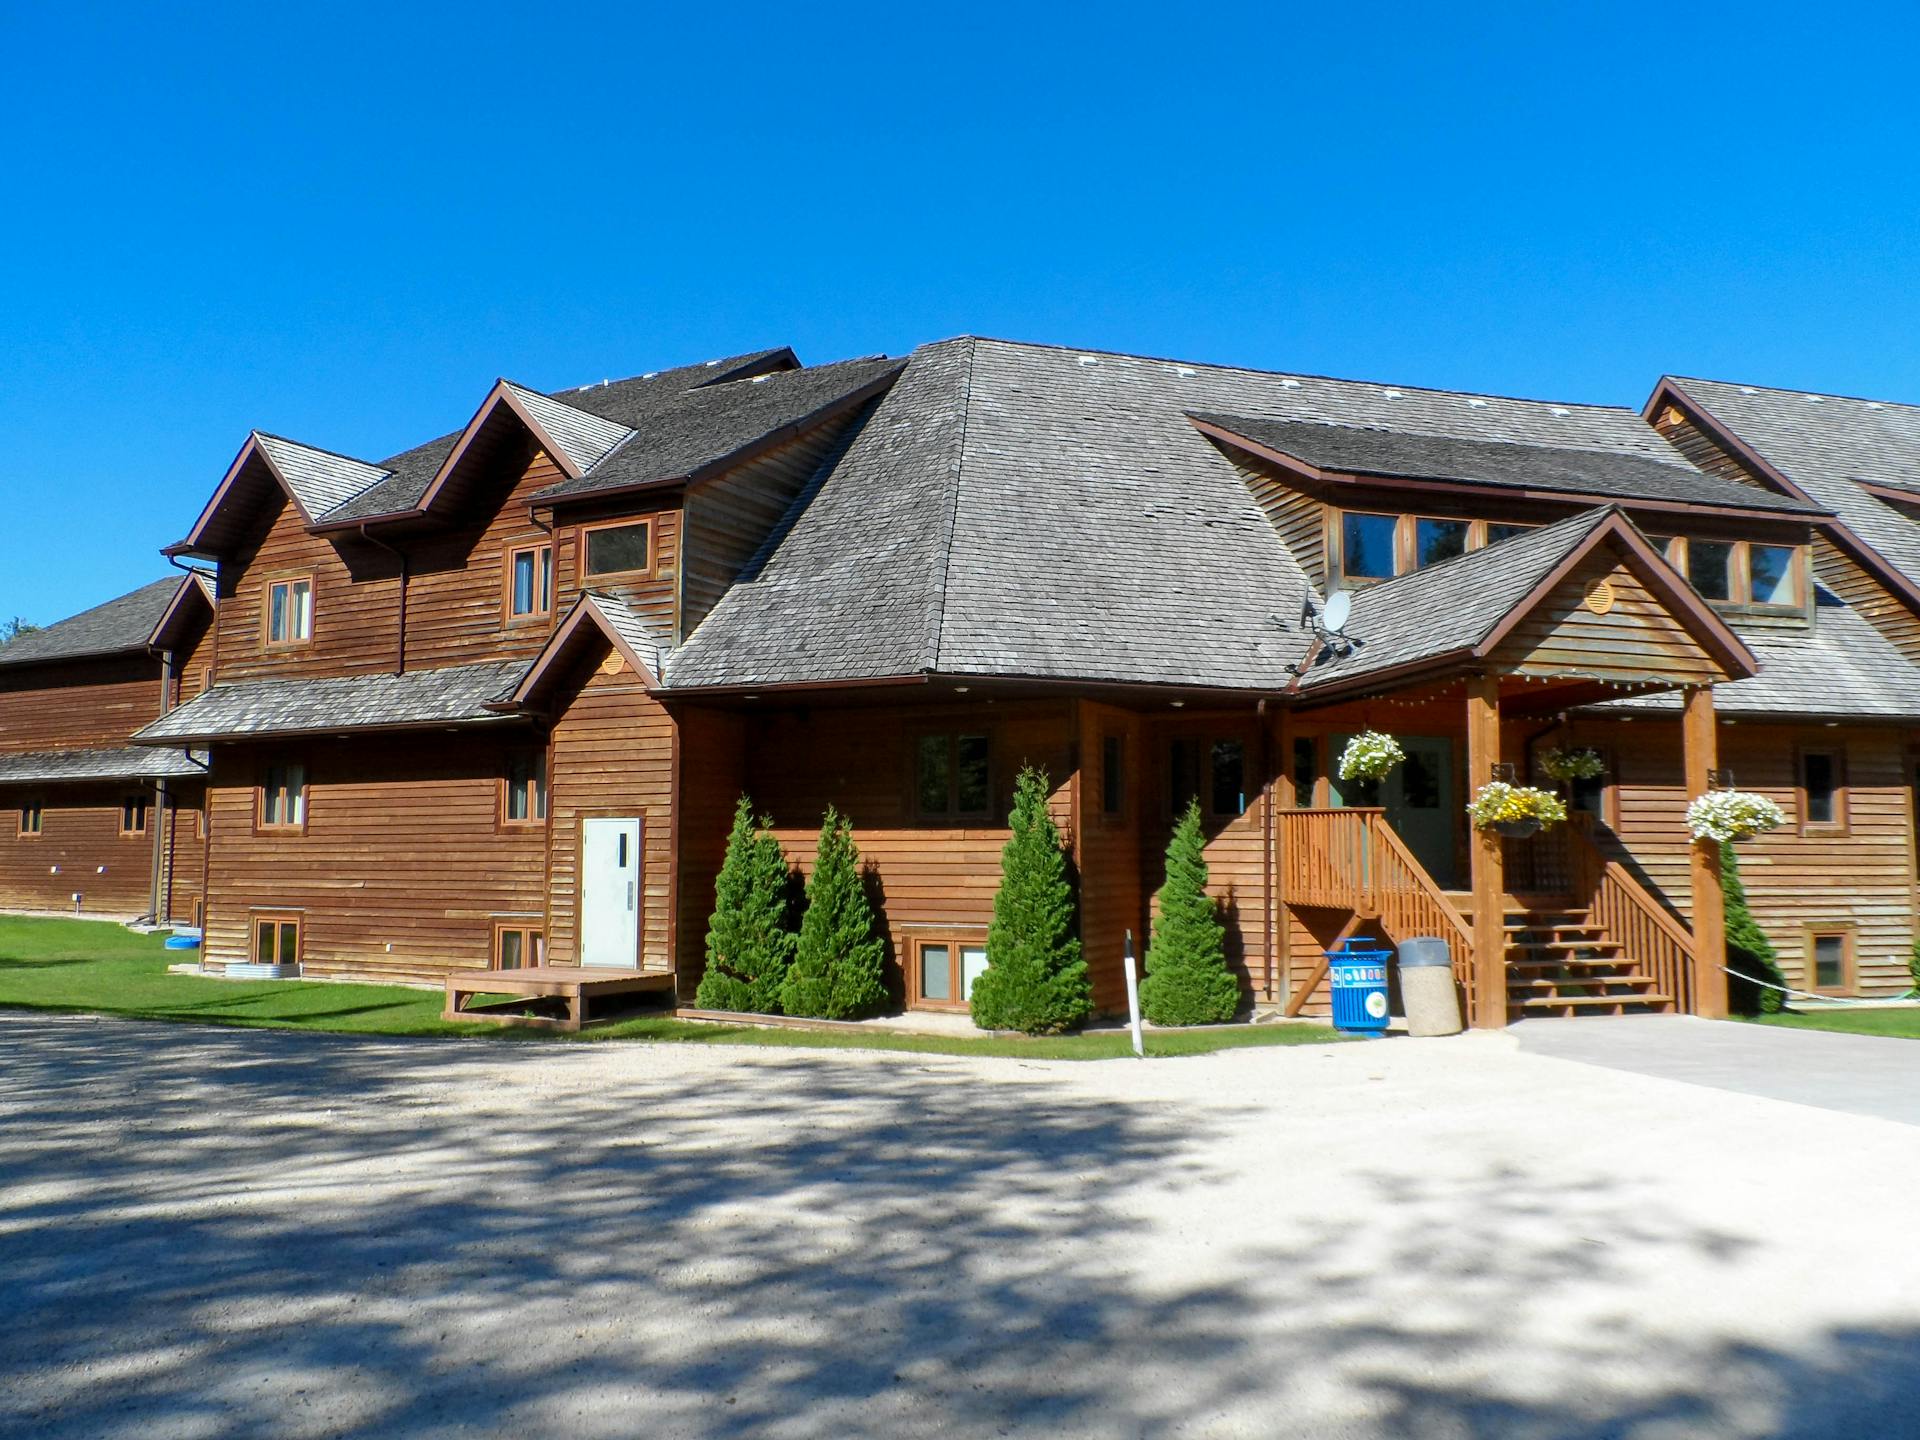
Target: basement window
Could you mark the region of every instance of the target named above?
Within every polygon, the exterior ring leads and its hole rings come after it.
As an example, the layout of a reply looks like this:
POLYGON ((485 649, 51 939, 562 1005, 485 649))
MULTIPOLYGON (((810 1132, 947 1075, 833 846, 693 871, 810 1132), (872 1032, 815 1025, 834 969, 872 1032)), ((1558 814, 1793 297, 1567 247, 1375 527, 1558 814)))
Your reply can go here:
POLYGON ((974 984, 987 967, 987 947, 977 936, 939 935, 916 938, 911 945, 912 962, 909 983, 914 1008, 956 1010, 966 1010, 974 984))
POLYGON ((254 921, 251 959, 255 964, 290 966, 299 965, 301 956, 301 919, 294 915, 257 915, 254 921))
POLYGON ((536 967, 544 963, 544 935, 539 927, 519 922, 508 921, 495 924, 493 964, 495 969, 510 970, 536 967))
POLYGON ((1806 952, 1808 988, 1816 992, 1842 994, 1852 992, 1856 987, 1852 928, 1836 926, 1831 928, 1813 927, 1807 931, 1806 952))

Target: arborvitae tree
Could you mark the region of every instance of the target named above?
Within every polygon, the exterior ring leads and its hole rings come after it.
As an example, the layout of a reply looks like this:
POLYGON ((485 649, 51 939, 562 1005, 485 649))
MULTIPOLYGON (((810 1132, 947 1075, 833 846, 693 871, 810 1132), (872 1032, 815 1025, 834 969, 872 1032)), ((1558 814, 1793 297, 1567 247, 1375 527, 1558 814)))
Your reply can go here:
MULTIPOLYGON (((1720 844, 1725 920, 1726 964, 1729 971, 1729 1008, 1739 1014, 1774 1013, 1784 1009, 1787 997, 1766 985, 1784 986, 1786 982, 1775 948, 1756 922, 1750 910, 1733 843, 1720 844)), ((1713 957, 1701 957, 1709 964, 1713 957)))
POLYGON ((875 919, 859 869, 859 858, 849 822, 829 806, 819 837, 816 865, 807 885, 807 901, 794 962, 785 978, 780 996, 787 1014, 832 1019, 858 1018, 881 1009, 889 998, 884 976, 885 942, 876 932, 875 919))
POLYGON ((971 1016, 980 1028, 1054 1035, 1082 1024, 1092 1010, 1091 983, 1075 930, 1076 909, 1060 835, 1047 807, 1048 781, 1045 772, 1028 766, 1019 774, 1010 822, 1012 834, 1002 853, 1003 875, 988 936, 988 968, 975 980, 970 999, 971 1016))
POLYGON ((793 959, 796 940, 789 924, 789 868, 777 839, 767 831, 768 820, 755 823, 750 800, 743 794, 737 805, 723 863, 716 882, 715 905, 706 939, 706 966, 694 1000, 700 1008, 758 1013, 779 1013, 782 983, 793 959))
POLYGON ((1165 882, 1159 891, 1141 993, 1143 1014, 1156 1025, 1188 1025, 1227 1022, 1237 1013, 1242 998, 1239 983, 1225 963, 1225 932, 1216 901, 1206 893, 1209 871, 1203 857, 1205 843, 1197 801, 1191 803, 1175 829, 1167 849, 1165 882))

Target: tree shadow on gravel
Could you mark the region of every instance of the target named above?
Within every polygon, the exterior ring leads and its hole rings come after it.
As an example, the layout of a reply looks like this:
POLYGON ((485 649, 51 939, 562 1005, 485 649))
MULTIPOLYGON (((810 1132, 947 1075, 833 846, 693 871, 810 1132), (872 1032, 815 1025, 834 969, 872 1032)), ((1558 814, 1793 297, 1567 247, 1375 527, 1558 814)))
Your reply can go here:
POLYGON ((1382 1170, 1360 1181, 1369 1203, 1350 1216, 1251 1215, 1217 1242, 1236 1262, 1185 1275, 1152 1260, 1232 1159, 1217 1113, 1094 1097, 1037 1066, 765 1052, 649 1067, 590 1047, 486 1047, 25 1019, 6 1023, 0 1106, 0 1431, 49 1437, 562 1434, 571 1436, 1304 1435, 1607 1437, 1887 1434, 1862 1419, 1914 1401, 1920 1344, 1914 1331, 1839 1330, 1788 1354, 1707 1336, 1668 1336, 1635 1306, 1643 1272, 1666 1261, 1732 1268, 1751 1258, 1740 1235, 1649 1213, 1625 1181, 1556 1182, 1519 1168, 1438 1181, 1382 1170), (1567 1334, 1543 1320, 1540 1303, 1566 1286, 1618 1299, 1590 1326, 1567 1334))

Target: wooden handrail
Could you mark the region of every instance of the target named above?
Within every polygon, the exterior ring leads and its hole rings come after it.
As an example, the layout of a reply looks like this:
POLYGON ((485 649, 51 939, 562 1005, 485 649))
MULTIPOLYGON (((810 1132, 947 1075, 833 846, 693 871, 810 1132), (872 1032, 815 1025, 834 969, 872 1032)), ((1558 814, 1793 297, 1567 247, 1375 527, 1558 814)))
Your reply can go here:
POLYGON ((1474 1011, 1472 928, 1388 823, 1383 809, 1354 807, 1319 810, 1286 810, 1278 813, 1283 864, 1286 868, 1285 894, 1290 905, 1342 909, 1378 922, 1386 937, 1396 942, 1429 934, 1451 942, 1455 978, 1460 982, 1470 1022, 1474 1011))
POLYGON ((1692 934, 1640 882, 1630 869, 1602 852, 1592 834, 1588 816, 1575 816, 1569 835, 1578 899, 1589 907, 1591 920, 1630 958, 1639 961, 1656 980, 1660 992, 1672 996, 1679 1013, 1694 1013, 1696 954, 1692 934))

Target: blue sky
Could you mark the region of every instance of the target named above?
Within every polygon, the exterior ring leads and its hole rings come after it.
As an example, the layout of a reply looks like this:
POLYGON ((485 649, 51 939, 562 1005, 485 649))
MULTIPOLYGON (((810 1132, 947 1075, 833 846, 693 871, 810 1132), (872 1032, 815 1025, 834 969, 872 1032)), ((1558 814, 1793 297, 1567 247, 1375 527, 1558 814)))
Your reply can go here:
POLYGON ((374 459, 463 424, 497 375, 548 389, 783 342, 811 361, 884 351, 969 332, 1417 384, 1637 405, 1662 370, 1920 401, 1920 130, 1911 65, 1920 29, 1908 7, 1296 6, 566 6, 93 7, 0 1, 0 103, 8 211, 0 227, 0 426, 9 516, 0 538, 0 615, 52 620, 166 572, 156 547, 181 536, 252 426, 374 459))

